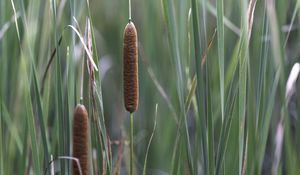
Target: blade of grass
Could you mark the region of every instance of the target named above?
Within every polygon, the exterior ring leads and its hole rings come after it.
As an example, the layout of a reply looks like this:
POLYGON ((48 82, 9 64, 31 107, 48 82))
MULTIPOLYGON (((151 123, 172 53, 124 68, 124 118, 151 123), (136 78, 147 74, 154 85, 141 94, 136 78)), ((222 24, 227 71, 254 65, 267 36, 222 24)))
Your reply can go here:
MULTIPOLYGON (((45 130, 44 119, 42 110, 42 106, 40 96, 38 89, 38 87, 36 75, 35 65, 33 57, 33 52, 31 47, 30 46, 31 43, 29 37, 28 38, 25 42, 26 42, 27 48, 22 48, 22 45, 21 48, 21 53, 25 53, 28 48, 28 53, 30 62, 29 65, 31 65, 30 68, 30 75, 33 76, 28 78, 30 78, 29 82, 31 82, 31 86, 33 86, 30 91, 32 107, 32 110, 35 111, 34 114, 38 115, 40 129, 44 148, 44 166, 46 166, 48 161, 49 161, 48 150, 46 134, 45 130), (36 99, 33 98, 35 97, 36 99)), ((21 4, 21 18, 25 28, 26 33, 29 29, 27 27, 28 20, 25 14, 24 3, 23 1, 21 4)), ((17 20, 17 14, 15 14, 15 20, 17 20)), ((17 23, 15 27, 18 27, 17 23)))
POLYGON ((21 151, 22 149, 22 141, 19 135, 18 129, 17 126, 14 125, 14 121, 13 121, 11 116, 10 115, 6 106, 2 106, 2 108, 3 112, 2 110, 3 115, 2 117, 3 125, 8 126, 10 126, 8 130, 8 131, 11 136, 11 140, 16 144, 18 151, 21 151))
MULTIPOLYGON (((216 32, 216 30, 215 30, 211 39, 210 40, 208 45, 206 49, 205 49, 202 57, 201 66, 204 67, 204 71, 201 72, 205 72, 205 80, 202 80, 205 87, 205 91, 204 95, 206 100, 205 103, 205 111, 204 109, 207 119, 207 134, 208 162, 208 169, 209 174, 214 174, 216 173, 215 162, 215 156, 216 158, 215 151, 215 146, 214 141, 215 139, 213 119, 214 113, 212 110, 212 105, 213 107, 212 100, 212 96, 211 91, 212 93, 211 86, 212 88, 211 76, 212 78, 211 72, 212 64, 212 60, 206 58, 209 56, 208 52, 211 48, 216 32)), ((204 34, 206 35, 206 33, 204 30, 204 34)), ((201 128, 205 127, 206 126, 202 126, 201 128)), ((205 40, 205 44, 206 46, 206 42, 205 40)), ((203 121, 201 123, 205 121, 203 119, 203 121)))
MULTIPOLYGON (((215 164, 212 162, 214 158, 210 157, 209 156, 209 159, 207 154, 209 151, 207 140, 210 141, 211 138, 208 138, 206 127, 206 117, 209 117, 204 115, 203 115, 205 110, 204 109, 204 92, 203 77, 202 72, 203 74, 201 63, 201 47, 200 38, 199 34, 200 34, 198 23, 197 5, 196 0, 192 0, 192 17, 193 23, 194 43, 194 49, 196 68, 195 66, 197 77, 196 97, 197 99, 198 117, 200 118, 199 123, 200 121, 199 127, 202 127, 198 130, 201 131, 202 139, 201 138, 204 167, 204 174, 208 174, 213 173, 209 171, 209 166, 215 164)), ((208 154, 212 157, 214 155, 208 154)))
MULTIPOLYGON (((55 106, 56 112, 55 114, 58 121, 59 140, 58 153, 61 156, 65 156, 66 154, 67 147, 66 142, 66 136, 64 130, 65 123, 66 117, 64 114, 64 105, 62 93, 63 89, 62 84, 63 84, 62 79, 61 69, 60 50, 58 46, 56 52, 57 52, 55 62, 55 106)), ((58 43, 57 29, 58 29, 57 19, 56 8, 56 0, 51 0, 52 19, 53 21, 54 27, 53 25, 54 33, 54 44, 58 43)), ((66 165, 64 161, 61 161, 61 171, 64 175, 65 173, 69 174, 66 171, 66 165)))
POLYGON ((179 131, 181 130, 178 128, 175 141, 174 144, 173 150, 172 152, 171 167, 171 174, 176 174, 177 170, 175 169, 178 167, 177 163, 178 165, 178 161, 177 157, 179 156, 178 152, 180 152, 177 150, 180 150, 180 142, 179 142, 181 138, 181 133, 179 131))
POLYGON ((33 166, 35 174, 41 174, 40 164, 39 153, 38 145, 36 133, 36 128, 34 120, 34 115, 32 109, 32 105, 30 99, 30 94, 29 89, 26 89, 25 94, 25 98, 26 116, 28 121, 28 125, 30 136, 32 152, 33 162, 33 166))
POLYGON ((298 0, 297 3, 294 9, 291 21, 289 25, 288 32, 287 32, 285 41, 283 46, 285 49, 287 44, 292 28, 295 21, 296 15, 299 9, 299 4, 298 6, 299 2, 298 0))
POLYGON ((156 128, 157 110, 158 112, 158 104, 156 104, 155 109, 154 125, 153 128, 148 144, 146 152, 145 159, 143 167, 143 175, 146 175, 147 162, 148 156, 149 151, 152 140, 153 139, 156 128))
MULTIPOLYGON (((68 76, 67 74, 68 81, 68 85, 71 85, 71 88, 67 88, 68 94, 69 106, 68 104, 69 110, 69 114, 72 114, 75 106, 76 106, 78 102, 77 93, 76 95, 77 90, 77 86, 76 81, 77 83, 78 79, 76 76, 76 65, 74 59, 76 57, 75 54, 76 34, 72 30, 70 38, 71 41, 69 49, 68 60, 68 76), (71 89, 72 85, 76 86, 72 88, 71 89)), ((77 1, 75 0, 70 0, 69 2, 70 14, 71 14, 69 19, 72 23, 70 24, 75 25, 75 21, 72 19, 81 11, 76 10, 77 5, 77 1)), ((83 80, 84 71, 83 69, 84 67, 84 59, 82 59, 82 76, 81 80, 83 80)), ((60 14, 62 11, 61 16, 63 13, 63 9, 60 10, 58 14, 60 14)), ((89 132, 90 136, 92 132, 92 128, 90 126, 90 134, 89 132)), ((81 92, 80 94, 80 98, 81 98, 83 94, 81 92)), ((62 35, 59 41, 59 45, 62 38, 62 35)), ((70 118, 69 118, 68 122, 71 123, 70 118)), ((83 82, 84 81, 82 81, 80 84, 80 87, 83 82)), ((69 132, 73 132, 70 129, 69 132)), ((92 150, 91 146, 89 150, 92 150)), ((89 155, 93 155, 92 153, 89 155)), ((84 104, 81 102, 80 102, 80 103, 84 104)), ((88 139, 91 140, 93 139, 88 139)), ((93 156, 88 156, 91 157, 93 156)))
POLYGON ((256 173, 261 173, 262 166, 263 164, 263 160, 267 142, 268 133, 269 127, 270 129, 270 124, 272 117, 275 100, 275 97, 278 85, 280 74, 279 70, 278 72, 277 70, 275 77, 273 85, 271 86, 272 88, 266 108, 265 114, 261 123, 260 130, 261 130, 260 133, 262 134, 259 139, 260 145, 261 145, 258 150, 258 168, 256 173))
MULTIPOLYGON (((277 18, 277 15, 274 0, 268 0, 266 3, 268 21, 270 25, 271 40, 273 41, 271 43, 274 62, 274 67, 279 73, 280 74, 279 85, 278 90, 279 88, 279 97, 281 104, 280 102, 281 107, 280 120, 284 122, 283 124, 284 128, 285 137, 290 134, 286 134, 286 124, 289 117, 287 114, 285 94, 285 76, 283 51, 282 44, 280 38, 279 24, 280 18, 277 18)), ((276 165, 275 165, 273 170, 276 170, 273 173, 279 172, 278 166, 276 165)), ((285 163, 287 169, 292 168, 288 163, 286 165, 285 163)), ((287 156, 285 160, 290 161, 290 156, 287 156)), ((285 150, 288 155, 289 149, 290 148, 287 148, 283 150, 285 150)), ((286 141, 288 140, 284 139, 284 143, 288 142, 286 141)), ((274 163, 276 164, 278 161, 274 163)))
MULTIPOLYGON (((97 86, 93 87, 96 88, 91 92, 96 93, 93 96, 92 103, 100 108, 96 108, 94 120, 96 122, 96 126, 98 133, 97 133, 99 140, 99 142, 103 142, 100 144, 103 145, 105 157, 106 159, 106 169, 108 170, 108 174, 112 173, 112 162, 110 150, 110 144, 108 135, 107 135, 104 117, 103 99, 102 98, 101 78, 100 71, 98 71, 98 74, 94 74, 93 80, 93 84, 97 86)), ((92 49, 92 54, 93 52, 94 59, 89 59, 89 61, 95 61, 95 64, 99 65, 98 64, 99 61, 94 33, 93 25, 90 11, 89 2, 87 0, 88 12, 90 18, 88 20, 90 32, 89 33, 89 38, 91 46, 91 48, 95 48, 96 49, 92 49)))
POLYGON ((215 174, 215 150, 214 137, 215 139, 214 132, 214 128, 213 117, 212 106, 211 85, 211 78, 210 71, 209 71, 211 67, 211 60, 208 59, 206 66, 205 64, 206 78, 205 82, 206 86, 206 94, 205 92, 206 100, 206 104, 205 102, 206 107, 207 125, 207 130, 208 144, 208 148, 209 172, 211 174, 215 174))
MULTIPOLYGON (((0 100, 1 100, 0 102, 3 103, 5 102, 4 92, 5 88, 4 84, 6 79, 5 76, 6 78, 7 67, 9 66, 5 66, 7 60, 3 58, 7 58, 7 42, 5 38, 3 38, 3 41, 0 37, 1 44, 2 43, 0 47, 1 53, 1 55, 3 59, 0 59, 0 69, 1 67, 0 76, 0 96, 1 96, 0 100)), ((2 8, 0 8, 0 24, 4 23, 6 21, 5 17, 6 11, 6 5, 7 1, 1 1, 0 4, 2 8)), ((1 128, 3 129, 2 126, 1 128)), ((2 29, 1 30, 2 32, 2 29)), ((3 35, 4 37, 4 34, 3 35)), ((1 150, 2 152, 2 149, 1 150)))
POLYGON ((168 36, 171 53, 174 63, 175 63, 177 80, 176 84, 177 86, 177 94, 179 99, 180 109, 180 113, 183 118, 184 122, 185 135, 186 147, 189 169, 191 173, 191 174, 195 174, 194 169, 193 161, 190 142, 189 133, 186 116, 184 102, 184 80, 182 68, 182 62, 180 58, 178 39, 177 32, 177 28, 175 19, 174 4, 169 0, 162 0, 162 4, 166 23, 168 31, 168 36))
POLYGON ((248 3, 247 2, 243 2, 242 4, 241 2, 241 23, 242 27, 241 44, 241 48, 239 57, 239 122, 240 126, 239 135, 239 174, 242 174, 245 167, 244 163, 246 159, 245 158, 246 153, 245 144, 245 134, 246 136, 249 128, 245 129, 246 125, 245 126, 246 120, 246 113, 247 99, 248 101, 247 94, 247 86, 248 78, 247 80, 249 68, 249 42, 248 44, 249 38, 248 40, 249 36, 248 30, 249 32, 248 23, 248 19, 246 15, 248 3))
POLYGON ((18 18, 17 19, 17 14, 14 2, 15 1, 11 0, 11 4, 14 12, 14 19, 16 27, 17 33, 17 35, 20 43, 20 34, 17 20, 18 18))
MULTIPOLYGON (((252 33, 252 29, 254 17, 254 15, 256 7, 256 0, 250 0, 249 3, 245 1, 242 5, 243 7, 243 11, 246 11, 246 16, 242 17, 245 21, 243 25, 245 26, 245 35, 245 40, 246 44, 245 53, 245 57, 247 65, 247 73, 246 75, 249 80, 247 84, 248 87, 246 100, 247 116, 255 116, 255 112, 254 112, 256 107, 254 102, 255 100, 255 85, 252 80, 252 75, 251 71, 252 71, 251 67, 254 67, 249 63, 253 64, 253 62, 249 61, 250 53, 250 41, 252 33)), ((257 119, 254 117, 247 117, 245 122, 246 122, 247 127, 246 125, 247 130, 245 136, 245 149, 242 174, 253 174, 254 170, 255 164, 253 163, 255 159, 255 154, 252 154, 255 152, 256 148, 256 125, 257 119)))
POLYGON ((238 116, 236 111, 235 108, 237 108, 238 100, 238 93, 237 88, 239 87, 234 86, 234 81, 232 81, 231 84, 229 91, 228 96, 226 103, 225 111, 226 117, 223 124, 222 123, 220 134, 220 138, 218 142, 218 145, 216 157, 216 169, 215 171, 217 175, 222 174, 222 169, 224 162, 228 144, 229 138, 231 133, 236 132, 238 132, 238 128, 232 128, 232 131, 231 129, 232 121, 238 119, 238 116))
MULTIPOLYGON (((90 120, 93 125, 91 125, 92 129, 92 141, 91 150, 92 150, 94 146, 98 152, 97 160, 99 169, 98 175, 100 172, 104 174, 107 168, 105 167, 106 159, 103 153, 104 146, 103 145, 101 131, 99 131, 99 127, 96 122, 97 122, 96 117, 98 114, 97 112, 94 92, 94 88, 93 84, 95 84, 94 79, 95 79, 94 75, 94 71, 93 67, 90 67, 90 65, 87 54, 84 54, 84 58, 82 61, 82 78, 80 90, 80 101, 84 101, 83 100, 85 96, 86 101, 89 105, 89 111, 92 111, 90 115, 90 120), (86 87, 90 90, 83 92, 84 84, 85 84, 89 85, 86 87), (83 68, 86 66, 86 70, 83 68), (85 66, 85 62, 87 62, 87 63, 85 66)), ((88 50, 91 54, 92 56, 92 49, 90 29, 90 23, 87 17, 86 20, 84 38, 84 44, 88 50)), ((75 18, 73 17, 75 24, 78 28, 80 33, 81 33, 79 26, 79 24, 75 18)), ((75 35, 79 33, 74 31, 75 35)))
MULTIPOLYGON (((2 156, 0 156, 0 173, 3 174, 4 174, 4 168, 3 164, 4 166, 3 161, 4 154, 3 143, 4 143, 3 140, 3 135, 4 125, 2 123, 3 114, 2 105, 3 105, 2 102, 3 104, 2 99, 2 91, 0 91, 0 152, 2 156)), ((2 80, 1 78, 0 82, 2 80)), ((1 85, 0 88, 2 87, 1 85)))
POLYGON ((224 56, 225 52, 224 51, 224 25, 223 18, 224 14, 223 9, 224 9, 223 4, 223 0, 217 0, 217 30, 218 48, 219 67, 220 83, 220 88, 221 110, 222 122, 224 119, 224 72, 224 56))
POLYGON ((176 172, 178 172, 175 174, 179 175, 183 174, 184 169, 182 163, 181 165, 180 159, 181 161, 184 155, 183 154, 184 150, 182 145, 184 144, 180 144, 179 147, 178 160, 177 158, 178 162, 177 161, 178 164, 176 172))
MULTIPOLYGON (((205 111, 204 109, 207 119, 207 123, 208 151, 208 159, 209 164, 208 166, 210 174, 215 174, 215 146, 214 142, 215 138, 213 120, 214 113, 212 110, 212 93, 211 95, 212 89, 211 91, 212 84, 211 80, 212 74, 211 76, 212 64, 212 60, 206 58, 209 56, 209 50, 211 49, 217 30, 215 30, 208 44, 207 48, 205 48, 203 53, 202 56, 201 65, 204 69, 203 74, 205 71, 205 78, 206 79, 202 80, 205 87, 205 91, 204 95, 206 100, 205 103, 205 111)), ((206 33, 206 29, 204 29, 204 35, 208 35, 206 33)), ((205 46, 207 45, 206 38, 205 40, 205 46)), ((203 7, 203 10, 205 10, 205 7, 203 7)), ((202 13, 207 13, 205 12, 204 12, 202 13)), ((203 20, 206 21, 206 19, 203 20)), ((202 24, 205 25, 205 23, 202 24)))
MULTIPOLYGON (((39 120, 39 124, 41 133, 42 140, 44 151, 44 167, 46 167, 49 161, 50 161, 49 156, 48 146, 46 134, 46 130, 44 120, 43 110, 42 108, 41 97, 39 91, 39 89, 36 76, 36 71, 34 65, 32 65, 32 76, 33 82, 32 80, 33 87, 31 91, 31 100, 36 102, 36 114, 39 120), (34 98, 35 96, 35 100, 34 98)), ((32 64, 34 64, 33 62, 32 64)))
MULTIPOLYGON (((280 41, 279 30, 275 8, 275 4, 274 0, 267 0, 267 7, 266 5, 267 10, 267 14, 270 26, 271 31, 272 43, 272 48, 275 66, 275 68, 280 70, 282 79, 281 77, 280 83, 282 87, 284 86, 283 77, 285 77, 284 74, 283 57, 283 53, 282 48, 280 44, 281 43, 280 41)), ((284 93, 283 94, 284 96, 284 93)))
POLYGON ((244 158, 243 159, 244 151, 244 146, 245 124, 246 106, 247 85, 247 67, 245 58, 244 58, 241 56, 239 64, 239 121, 240 125, 239 136, 239 164, 240 162, 239 169, 239 174, 243 173, 242 172, 242 165, 244 158))
MULTIPOLYGON (((71 151, 71 123, 70 114, 73 114, 73 111, 70 112, 69 106, 70 100, 68 95, 66 95, 64 101, 65 105, 64 110, 64 115, 66 116, 65 121, 65 134, 66 138, 65 143, 66 144, 65 149, 66 155, 70 155, 72 154, 71 151)), ((66 71, 65 76, 63 79, 63 82, 65 82, 64 87, 65 87, 63 91, 64 94, 69 94, 69 89, 74 89, 72 88, 68 88, 71 86, 68 86, 68 74, 69 70, 68 69, 70 64, 69 63, 66 67, 66 71)), ((71 166, 70 162, 67 162, 67 172, 70 172, 71 166)), ((69 61, 69 47, 67 47, 67 53, 66 57, 69 61)), ((73 103, 75 103, 74 101, 73 103)), ((49 160, 50 162, 50 159, 49 160)))
POLYGON ((98 70, 98 69, 95 62, 94 61, 91 53, 87 47, 82 36, 78 30, 73 26, 72 25, 68 25, 68 27, 69 27, 76 33, 80 40, 82 44, 82 45, 84 48, 86 52, 86 53, 88 56, 89 61, 92 63, 93 67, 97 72, 98 70))
MULTIPOLYGON (((241 34, 240 30, 234 23, 230 21, 227 17, 223 16, 224 25, 234 33, 238 36, 242 35, 241 34)), ((210 13, 216 17, 217 17, 217 11, 215 7, 208 1, 206 2, 205 3, 206 7, 210 13)), ((202 0, 201 2, 203 3, 202 0)))
MULTIPOLYGON (((110 150, 111 150, 110 146, 110 142, 109 137, 106 130, 104 114, 103 99, 102 95, 101 78, 100 71, 98 71, 98 74, 95 74, 96 86, 97 89, 96 90, 97 104, 98 108, 97 107, 98 112, 97 112, 99 117, 97 117, 98 133, 102 133, 102 141, 104 146, 104 150, 106 159, 107 173, 112 173, 112 159, 110 150)), ((93 48, 97 48, 94 34, 93 27, 92 27, 91 28, 91 32, 92 46, 93 48)), ((93 49, 93 54, 96 61, 94 62, 98 63, 99 61, 97 50, 98 49, 93 49)), ((91 21, 90 25, 92 26, 92 21, 91 21)))
MULTIPOLYGON (((180 118, 177 130, 176 138, 174 143, 173 154, 172 152, 171 170, 171 174, 178 174, 178 170, 174 170, 179 167, 175 165, 179 164, 178 163, 178 158, 176 157, 180 157, 182 156, 177 153, 180 152, 181 154, 181 147, 182 147, 180 142, 179 142, 181 138, 181 133, 182 135, 180 128, 182 122, 182 118, 180 118)), ((191 87, 188 93, 187 97, 185 101, 185 105, 186 113, 190 110, 190 106, 192 102, 193 97, 195 93, 195 91, 197 84, 196 80, 196 76, 194 76, 192 82, 191 87)), ((179 160, 181 160, 180 158, 179 160)))
POLYGON ((48 62, 45 70, 43 76, 41 86, 41 93, 43 96, 45 82, 46 78, 47 75, 50 67, 54 59, 56 53, 57 47, 59 47, 61 45, 62 39, 62 35, 61 35, 57 45, 52 52, 50 58, 48 62))
MULTIPOLYGON (((298 126, 298 129, 297 127, 295 132, 296 143, 296 147, 299 148, 300 146, 300 138, 299 140, 300 136, 300 126, 299 128, 300 124, 300 118, 298 117, 297 121, 296 126, 298 126)), ((298 95, 297 98, 298 103, 297 106, 297 111, 299 117, 300 111, 300 102, 299 104, 300 99, 300 95, 298 95)), ((298 163, 300 160, 300 151, 296 152, 299 154, 297 154, 298 156, 298 163)), ((300 86, 300 82, 298 79, 297 85, 298 89, 296 90, 298 90, 300 86)))
POLYGON ((24 132, 22 137, 23 143, 22 148, 23 148, 20 162, 22 162, 18 168, 18 173, 21 174, 25 172, 26 170, 26 164, 23 163, 26 162, 28 158, 28 130, 29 130, 28 127, 28 121, 26 120, 24 120, 24 125, 23 123, 24 128, 24 132))
MULTIPOLYGON (((263 119, 262 114, 262 113, 264 110, 264 96, 261 94, 263 94, 264 82, 266 78, 267 63, 269 50, 269 43, 267 42, 261 42, 260 47, 260 58, 259 73, 257 92, 257 100, 256 104, 257 104, 256 118, 258 118, 257 120, 256 127, 258 128, 259 123, 261 123, 260 120, 263 119)), ((266 21, 266 12, 264 8, 263 14, 262 31, 262 35, 268 35, 269 27, 268 23, 266 21)))
MULTIPOLYGON (((30 86, 29 88, 30 81, 30 77, 29 72, 27 68, 27 66, 25 58, 21 59, 21 65, 23 65, 24 72, 27 77, 27 79, 24 91, 25 109, 26 117, 28 126, 30 130, 29 129, 31 143, 33 162, 33 167, 34 173, 39 174, 41 173, 39 157, 38 151, 36 131, 36 127, 34 119, 33 108, 33 107, 30 96, 30 86)), ((25 54, 22 49, 22 47, 20 37, 19 27, 17 22, 15 5, 13 0, 11 0, 12 7, 15 14, 15 21, 18 38, 22 56, 21 57, 25 54)), ((25 15, 21 13, 22 20, 25 25, 25 29, 27 28, 26 25, 26 19, 25 15)), ((29 50, 29 57, 32 58, 32 53, 31 55, 29 50)), ((23 3, 21 3, 21 7, 22 7, 23 7, 23 3)), ((25 9, 21 8, 21 10, 25 9)))
MULTIPOLYGON (((262 133, 258 140, 259 144, 258 152, 256 155, 256 162, 255 173, 261 173, 263 164, 263 160, 267 142, 268 132, 272 115, 272 109, 274 105, 276 91, 278 83, 279 76, 276 74, 277 79, 276 79, 275 78, 274 83, 271 87, 272 87, 271 94, 266 97, 262 94, 265 94, 264 89, 266 89, 266 83, 267 78, 266 74, 267 70, 267 64, 269 60, 268 56, 269 54, 269 42, 260 42, 262 43, 260 47, 260 60, 258 84, 257 101, 257 111, 256 118, 258 118, 257 121, 256 125, 257 129, 257 133, 262 133), (278 81, 275 85, 276 80, 278 81), (268 102, 264 101, 268 100, 268 102)), ((262 35, 263 35, 267 36, 269 32, 269 25, 267 21, 266 20, 266 9, 264 8, 263 14, 262 35)), ((264 3, 265 7, 266 3, 264 3)))

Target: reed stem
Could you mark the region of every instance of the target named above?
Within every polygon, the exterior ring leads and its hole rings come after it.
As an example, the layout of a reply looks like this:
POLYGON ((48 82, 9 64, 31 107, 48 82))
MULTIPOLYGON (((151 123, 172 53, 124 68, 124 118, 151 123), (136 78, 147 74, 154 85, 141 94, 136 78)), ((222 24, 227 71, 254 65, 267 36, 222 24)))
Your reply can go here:
POLYGON ((129 21, 133 20, 131 18, 131 0, 129 0, 129 21))
POLYGON ((130 113, 130 175, 133 175, 133 113, 130 113))

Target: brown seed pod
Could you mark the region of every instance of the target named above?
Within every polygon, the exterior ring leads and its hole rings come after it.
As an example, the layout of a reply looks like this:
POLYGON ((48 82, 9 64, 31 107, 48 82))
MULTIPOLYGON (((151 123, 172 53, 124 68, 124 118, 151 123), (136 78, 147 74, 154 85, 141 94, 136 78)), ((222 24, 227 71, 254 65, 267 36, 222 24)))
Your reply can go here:
POLYGON ((124 97, 125 109, 131 113, 136 111, 138 106, 138 98, 139 96, 138 89, 138 43, 137 32, 133 22, 129 21, 124 30, 124 36, 123 57, 123 78, 124 97))
MULTIPOLYGON (((84 105, 82 105, 78 104, 75 109, 74 115, 73 128, 73 157, 79 159, 80 167, 81 165, 82 175, 87 175, 88 173, 88 114, 84 105)), ((74 160, 73 162, 73 175, 80 175, 80 173, 78 165, 74 160)))

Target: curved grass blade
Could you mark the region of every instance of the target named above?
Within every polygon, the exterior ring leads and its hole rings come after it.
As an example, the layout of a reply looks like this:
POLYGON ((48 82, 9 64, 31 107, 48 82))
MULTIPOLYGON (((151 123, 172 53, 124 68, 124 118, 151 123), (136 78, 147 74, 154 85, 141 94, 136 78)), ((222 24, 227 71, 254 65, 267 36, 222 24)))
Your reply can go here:
POLYGON ((156 128, 157 110, 158 112, 158 104, 156 104, 155 111, 154 124, 153 128, 148 144, 146 152, 145 159, 143 167, 143 175, 146 175, 147 162, 148 156, 149 151, 152 140, 153 139, 156 128))
POLYGON ((183 126, 185 130, 185 133, 186 147, 189 170, 191 174, 195 174, 194 169, 191 147, 187 122, 184 103, 184 80, 182 68, 182 61, 180 58, 178 39, 177 32, 176 20, 175 19, 174 5, 171 0, 162 0, 162 5, 168 31, 168 38, 172 57, 175 64, 177 80, 176 84, 177 86, 177 94, 179 99, 180 109, 180 114, 182 117, 184 121, 183 126))

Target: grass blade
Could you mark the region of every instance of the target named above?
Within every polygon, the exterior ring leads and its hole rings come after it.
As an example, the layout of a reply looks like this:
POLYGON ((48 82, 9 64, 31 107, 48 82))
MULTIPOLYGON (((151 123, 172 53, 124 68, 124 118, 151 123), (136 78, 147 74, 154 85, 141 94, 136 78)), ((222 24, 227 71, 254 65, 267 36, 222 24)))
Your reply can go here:
POLYGON ((225 65, 224 64, 224 53, 225 55, 224 48, 224 25, 223 18, 224 14, 223 9, 224 9, 223 4, 223 0, 217 0, 217 29, 218 47, 218 51, 219 65, 220 83, 221 108, 222 122, 224 119, 224 72, 225 74, 224 69, 225 65))
POLYGON ((30 99, 29 92, 27 92, 25 105, 26 107, 26 116, 27 116, 29 132, 31 137, 30 140, 31 140, 31 144, 33 159, 33 166, 35 174, 41 174, 39 156, 39 150, 37 144, 36 128, 35 126, 34 117, 32 109, 32 105, 30 101, 30 99))
POLYGON ((190 169, 191 174, 195 174, 191 150, 191 147, 187 122, 184 103, 184 80, 182 68, 182 61, 180 58, 178 39, 177 32, 177 28, 175 20, 174 4, 169 0, 162 0, 162 4, 166 22, 167 23, 168 35, 169 43, 172 57, 173 57, 176 69, 177 83, 176 81, 177 89, 177 93, 179 101, 180 107, 180 113, 183 118, 184 122, 185 135, 186 145, 187 143, 186 150, 187 148, 189 171, 190 169))
POLYGON ((2 91, 0 91, 0 152, 2 156, 0 156, 0 173, 3 174, 4 174, 4 168, 3 159, 4 155, 3 142, 3 135, 4 125, 2 123, 3 114, 2 105, 2 91))
POLYGON ((204 98, 203 77, 202 72, 203 74, 201 63, 201 47, 200 38, 199 34, 200 34, 198 23, 197 12, 197 7, 196 0, 192 0, 192 12, 193 24, 194 42, 196 65, 195 70, 196 68, 197 80, 196 94, 198 111, 198 116, 200 119, 200 123, 199 127, 202 127, 198 130, 202 132, 202 141, 201 139, 203 156, 204 168, 204 174, 210 173, 208 167, 210 163, 210 165, 215 164, 212 162, 213 160, 211 156, 208 160, 208 156, 207 154, 209 151, 207 140, 209 139, 207 133, 206 118, 204 117, 209 117, 204 115, 203 115, 205 110, 204 109, 204 101, 201 99, 205 99, 204 98))
MULTIPOLYGON (((56 50, 55 63, 55 106, 56 112, 55 114, 58 122, 59 140, 59 149, 58 154, 61 156, 66 156, 67 154, 67 147, 69 147, 69 145, 67 145, 66 139, 67 137, 64 131, 65 123, 66 125, 67 116, 65 116, 64 109, 65 107, 63 98, 62 93, 63 95, 63 90, 62 83, 63 85, 62 78, 61 67, 60 50, 58 46, 56 50)), ((58 39, 57 30, 58 26, 57 21, 56 4, 56 0, 52 0, 51 3, 53 23, 54 25, 54 44, 58 43, 58 39)), ((69 173, 67 172, 66 171, 66 165, 64 161, 61 161, 61 172, 64 173, 69 173)))
POLYGON ((44 120, 43 110, 42 107, 41 98, 40 96, 38 84, 37 85, 36 71, 34 67, 34 65, 32 65, 32 81, 33 87, 31 93, 31 100, 36 102, 36 114, 38 118, 40 127, 41 134, 43 146, 44 152, 44 167, 46 167, 47 166, 49 161, 50 161, 49 156, 48 146, 46 134, 46 130, 44 120), (34 98, 35 96, 35 100, 34 98))
POLYGON ((153 129, 149 140, 146 152, 145 159, 143 167, 143 175, 146 175, 146 171, 147 165, 148 155, 151 143, 154 136, 154 135, 156 128, 156 124, 157 126, 156 122, 157 116, 158 104, 156 104, 155 112, 154 123, 153 129))

